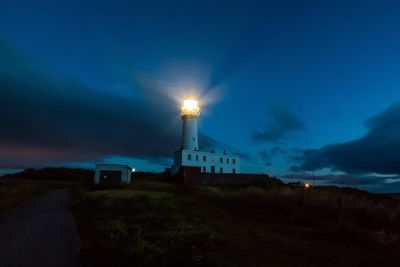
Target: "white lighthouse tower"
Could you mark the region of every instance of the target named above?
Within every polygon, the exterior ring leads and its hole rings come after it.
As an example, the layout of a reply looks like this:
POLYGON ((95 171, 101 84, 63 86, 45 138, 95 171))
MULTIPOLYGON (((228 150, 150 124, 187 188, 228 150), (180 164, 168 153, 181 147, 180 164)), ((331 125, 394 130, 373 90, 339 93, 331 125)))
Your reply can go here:
POLYGON ((198 101, 190 99, 191 100, 185 100, 181 109, 182 127, 181 146, 179 150, 174 153, 174 163, 171 170, 173 174, 177 173, 182 166, 200 167, 202 173, 229 173, 231 174, 240 173, 240 157, 237 155, 229 154, 225 151, 222 153, 216 153, 214 149, 210 152, 206 151, 200 151, 199 147, 198 132, 198 127, 197 125, 200 114, 200 109, 198 103, 198 101))
POLYGON ((182 133, 181 150, 188 150, 195 151, 199 150, 198 141, 198 130, 197 123, 200 113, 200 111, 197 100, 185 100, 182 108, 181 109, 181 117, 183 122, 182 133))

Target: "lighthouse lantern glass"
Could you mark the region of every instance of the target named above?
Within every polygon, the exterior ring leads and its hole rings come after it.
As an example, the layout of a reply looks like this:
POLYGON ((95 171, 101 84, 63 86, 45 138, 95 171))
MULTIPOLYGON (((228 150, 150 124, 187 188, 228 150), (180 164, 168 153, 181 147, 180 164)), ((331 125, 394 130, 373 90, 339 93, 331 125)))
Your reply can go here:
POLYGON ((200 114, 200 109, 198 105, 198 101, 194 100, 185 100, 183 106, 181 110, 182 111, 182 115, 192 115, 199 116, 200 114))

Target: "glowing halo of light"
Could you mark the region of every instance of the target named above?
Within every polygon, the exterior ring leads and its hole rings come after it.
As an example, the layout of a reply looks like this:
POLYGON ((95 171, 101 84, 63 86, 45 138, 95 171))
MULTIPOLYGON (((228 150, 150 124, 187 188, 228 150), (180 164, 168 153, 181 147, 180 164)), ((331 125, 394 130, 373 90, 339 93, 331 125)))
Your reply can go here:
POLYGON ((198 101, 193 99, 186 99, 185 101, 184 99, 183 105, 181 109, 181 115, 184 116, 188 115, 193 116, 199 116, 200 114, 200 109, 198 103, 198 101))
POLYGON ((217 102, 221 99, 222 95, 222 88, 215 88, 206 90, 198 88, 205 88, 201 86, 186 86, 182 85, 180 86, 171 86, 168 91, 169 91, 169 95, 175 102, 177 106, 181 106, 185 100, 191 100, 195 99, 197 102, 199 107, 203 108, 202 114, 206 116, 210 115, 211 110, 207 108, 209 106, 217 102))
MULTIPOLYGON (((189 64, 172 64, 163 65, 160 72, 155 76, 140 72, 135 72, 133 76, 134 80, 139 86, 141 93, 153 106, 164 107, 164 111, 172 112, 177 111, 181 111, 180 108, 186 99, 196 99, 199 105, 202 109, 202 115, 207 117, 212 115, 212 109, 208 107, 220 101, 225 92, 225 83, 211 88, 209 88, 211 73, 206 66, 189 64), (174 106, 179 108, 173 108, 172 102, 175 102, 174 106)), ((171 127, 180 121, 176 118, 178 120, 171 120, 171 127)))
POLYGON ((189 109, 197 109, 198 107, 198 101, 196 100, 190 99, 186 99, 188 100, 184 100, 184 104, 183 107, 189 109))

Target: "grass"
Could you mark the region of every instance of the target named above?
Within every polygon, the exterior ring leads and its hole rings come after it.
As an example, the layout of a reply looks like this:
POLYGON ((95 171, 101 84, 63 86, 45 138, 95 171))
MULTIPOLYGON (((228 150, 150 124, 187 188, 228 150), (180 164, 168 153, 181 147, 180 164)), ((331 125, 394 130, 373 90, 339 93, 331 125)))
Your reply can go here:
POLYGON ((351 189, 323 188, 314 188, 307 190, 279 185, 262 185, 250 187, 188 187, 167 183, 135 180, 133 185, 113 190, 102 190, 86 192, 74 205, 79 231, 83 242, 81 252, 84 266, 282 266, 399 266, 400 262, 396 253, 400 248, 400 208, 398 200, 351 189))
POLYGON ((229 255, 236 258, 234 262, 243 262, 249 257, 253 258, 245 265, 262 266, 264 262, 268 262, 273 266, 311 265, 316 266, 326 265, 331 266, 374 266, 378 265, 389 266, 396 266, 399 262, 395 254, 399 247, 399 207, 398 203, 386 198, 377 198, 372 195, 353 190, 340 190, 331 188, 307 190, 286 188, 267 190, 252 187, 239 190, 222 191, 214 188, 211 193, 206 193, 203 199, 225 209, 231 214, 236 226, 235 230, 226 236, 235 236, 237 240, 231 240, 232 248, 228 251, 237 251, 229 255), (245 248, 252 248, 247 253, 245 248))
POLYGON ((400 200, 397 195, 391 197, 370 194, 359 190, 322 187, 308 189, 288 187, 272 179, 267 183, 247 187, 235 186, 214 187, 210 186, 188 186, 145 179, 135 179, 132 185, 119 186, 113 189, 85 186, 92 174, 84 170, 47 169, 43 170, 29 170, 20 174, 0 178, 0 215, 48 190, 67 187, 72 188, 75 197, 73 208, 82 242, 81 255, 83 266, 309 266, 400 266, 400 260, 397 254, 400 248, 400 200))
POLYGON ((75 208, 75 212, 77 216, 83 241, 82 257, 85 265, 117 265, 125 263, 129 265, 146 266, 181 266, 189 264, 208 265, 211 261, 212 254, 217 252, 212 250, 222 239, 214 229, 214 225, 208 218, 200 216, 191 211, 191 207, 199 206, 193 199, 170 192, 170 186, 165 186, 166 191, 162 191, 159 184, 149 184, 150 188, 155 188, 159 190, 141 190, 121 189, 89 192, 84 195, 75 208))
POLYGON ((15 179, 0 179, 0 215, 22 204, 31 200, 41 194, 49 190, 53 189, 71 187, 71 184, 68 184, 64 181, 49 181, 37 180, 15 179))
POLYGON ((52 189, 71 188, 75 196, 81 195, 86 189, 86 185, 93 176, 93 172, 86 170, 78 169, 56 168, 46 168, 42 169, 28 169, 18 173, 5 175, 0 177, 0 215, 22 204, 31 200, 41 194, 52 189))

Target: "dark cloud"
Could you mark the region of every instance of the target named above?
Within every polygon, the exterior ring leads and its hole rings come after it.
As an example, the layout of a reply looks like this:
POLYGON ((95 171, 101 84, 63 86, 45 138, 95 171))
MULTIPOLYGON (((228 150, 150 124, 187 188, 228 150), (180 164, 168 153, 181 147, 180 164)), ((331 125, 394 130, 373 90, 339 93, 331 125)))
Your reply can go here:
POLYGON ((344 171, 348 173, 370 173, 393 174, 400 174, 400 100, 392 105, 385 111, 367 120, 366 124, 370 131, 364 137, 345 143, 329 145, 317 150, 305 150, 303 154, 303 161, 297 168, 304 170, 315 170, 323 168, 330 168, 344 171))
POLYGON ((282 156, 286 155, 286 152, 282 147, 278 146, 273 146, 269 151, 263 150, 264 151, 259 151, 259 155, 261 159, 261 160, 265 162, 266 166, 272 166, 273 157, 282 156))
POLYGON ((268 151, 260 151, 259 154, 262 160, 269 161, 271 160, 271 157, 268 151))
MULTIPOLYGON (((69 161, 90 160, 96 160, 105 156, 115 155, 142 158, 157 158, 170 157, 175 149, 179 147, 180 126, 179 121, 170 118, 178 118, 178 112, 175 108, 176 104, 171 100, 161 95, 151 98, 143 96, 123 96, 117 93, 93 90, 78 81, 71 78, 58 75, 47 69, 35 60, 23 55, 12 46, 0 40, 0 167, 12 168, 19 167, 25 167, 69 161)), ((218 143, 208 136, 201 134, 199 139, 203 147, 213 147, 218 143)))
POLYGON ((250 162, 252 162, 256 159, 250 154, 242 151, 236 150, 232 150, 232 153, 237 155, 239 156, 241 160, 246 160, 250 162))
POLYGON ((300 166, 293 166, 290 168, 294 171, 307 170, 316 170, 324 168, 329 166, 329 162, 327 158, 325 156, 322 150, 314 149, 310 149, 308 150, 304 150, 302 155, 297 157, 297 160, 300 161, 300 166))
POLYGON ((286 155, 287 163, 290 167, 291 164, 290 170, 295 172, 300 171, 302 171, 300 167, 299 169, 299 166, 293 166, 293 164, 299 164, 303 162, 303 156, 304 150, 296 148, 292 148, 291 150, 287 151, 286 155))
POLYGON ((282 155, 286 154, 287 152, 286 150, 279 146, 273 146, 270 151, 271 155, 273 155, 273 156, 281 154, 282 155))
POLYGON ((277 108, 271 108, 269 114, 269 119, 266 126, 266 130, 261 132, 256 132, 252 134, 252 139, 257 142, 271 142, 273 143, 280 142, 286 138, 290 137, 293 133, 304 132, 305 130, 305 125, 303 121, 296 115, 287 109, 277 108))

